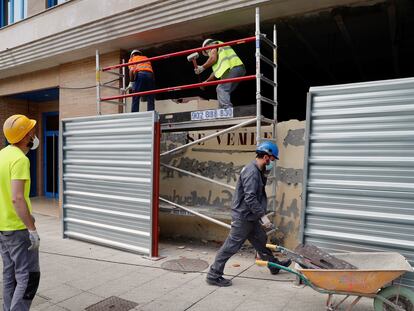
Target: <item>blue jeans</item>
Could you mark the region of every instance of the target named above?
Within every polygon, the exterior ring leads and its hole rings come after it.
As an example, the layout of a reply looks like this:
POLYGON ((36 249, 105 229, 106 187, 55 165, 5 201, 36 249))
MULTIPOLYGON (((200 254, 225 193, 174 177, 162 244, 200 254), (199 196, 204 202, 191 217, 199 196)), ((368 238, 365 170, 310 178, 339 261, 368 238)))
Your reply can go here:
MULTIPOLYGON (((148 71, 140 71, 136 74, 135 81, 135 88, 133 89, 133 93, 138 92, 153 90, 155 86, 154 77, 153 73, 152 73, 148 71)), ((132 100, 132 107, 131 112, 138 112, 139 110, 139 106, 140 96, 135 96, 132 100)), ((147 95, 147 111, 153 111, 154 109, 154 95, 147 95)))
POLYGON ((39 253, 38 249, 34 250, 28 250, 31 244, 29 236, 28 230, 19 230, 15 231, 0 231, 0 249, 3 262, 3 311, 24 311, 29 310, 33 299, 37 291, 40 278, 39 257, 39 253))
MULTIPOLYGON (((219 84, 216 89, 217 93, 217 98, 219 103, 219 107, 222 108, 229 108, 233 107, 230 98, 231 93, 235 90, 239 83, 240 82, 236 82, 232 83, 229 83, 219 84)), ((240 77, 244 76, 246 73, 245 67, 242 65, 231 68, 220 78, 222 79, 226 79, 240 77)))

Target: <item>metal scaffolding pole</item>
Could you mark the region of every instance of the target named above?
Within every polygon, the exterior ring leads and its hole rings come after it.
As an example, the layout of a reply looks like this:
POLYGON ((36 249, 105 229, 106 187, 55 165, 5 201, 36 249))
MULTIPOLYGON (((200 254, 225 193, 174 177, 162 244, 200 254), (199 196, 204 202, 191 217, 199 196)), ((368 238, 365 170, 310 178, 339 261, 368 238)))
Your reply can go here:
POLYGON ((106 101, 111 100, 131 97, 138 96, 143 96, 168 92, 177 91, 196 88, 203 87, 213 86, 233 82, 239 82, 244 81, 253 80, 257 77, 254 75, 249 75, 247 76, 216 80, 214 81, 204 82, 192 84, 176 86, 159 89, 144 91, 133 93, 121 95, 107 97, 101 98, 101 101, 106 101))
MULTIPOLYGON (((278 72, 277 53, 278 53, 277 48, 278 48, 277 43, 277 29, 275 24, 273 30, 273 62, 274 64, 273 69, 274 95, 273 99, 274 103, 273 110, 273 128, 272 135, 275 142, 277 143, 277 119, 278 97, 278 81, 277 76, 278 72)), ((272 193, 274 197, 273 200, 273 211, 276 211, 277 205, 276 199, 277 191, 276 168, 275 166, 272 171, 273 180, 272 187, 272 193)))
POLYGON ((261 62, 260 45, 261 38, 260 29, 260 9, 256 7, 255 14, 255 38, 256 46, 255 44, 256 50, 255 54, 256 62, 256 106, 257 104, 256 111, 256 120, 257 118, 256 127, 256 144, 259 145, 261 138, 261 119, 260 121, 261 115, 261 79, 260 60, 261 62))
POLYGON ((184 206, 177 204, 173 202, 160 197, 159 199, 173 206, 177 207, 186 211, 192 214, 200 217, 214 223, 219 225, 228 229, 231 229, 231 226, 229 224, 225 223, 213 218, 197 212, 184 206))
POLYGON ((274 104, 273 117, 274 121, 273 138, 276 139, 277 137, 277 123, 278 111, 277 113, 278 105, 278 73, 277 52, 278 54, 277 47, 278 49, 277 40, 277 30, 276 25, 274 25, 273 30, 273 42, 274 44, 273 53, 274 71, 274 98, 273 98, 275 105, 274 104))
POLYGON ((99 52, 100 51, 96 50, 96 96, 97 114, 100 115, 101 115, 100 94, 100 75, 99 56, 99 52))
POLYGON ((144 60, 115 65, 102 68, 102 71, 106 71, 128 66, 133 65, 144 62, 148 62, 148 61, 152 62, 167 59, 173 57, 188 55, 193 53, 226 46, 230 46, 239 44, 243 44, 257 40, 255 37, 247 37, 249 38, 244 38, 231 41, 225 42, 218 44, 208 45, 210 46, 196 48, 177 52, 172 53, 148 58, 144 60))
POLYGON ((161 162, 161 166, 163 166, 169 169, 174 170, 181 173, 186 174, 193 177, 198 178, 205 181, 216 184, 223 187, 228 188, 232 190, 235 190, 235 187, 224 183, 222 183, 213 179, 208 178, 191 172, 185 170, 169 165, 162 163, 161 162))
MULTIPOLYGON (((122 90, 125 90, 126 88, 126 67, 122 67, 122 90)), ((126 111, 127 106, 126 98, 124 98, 122 99, 123 105, 122 110, 124 114, 126 111)), ((122 59, 122 64, 126 63, 125 62, 125 59, 122 59)), ((122 93, 122 92, 123 91, 119 92, 122 93)))

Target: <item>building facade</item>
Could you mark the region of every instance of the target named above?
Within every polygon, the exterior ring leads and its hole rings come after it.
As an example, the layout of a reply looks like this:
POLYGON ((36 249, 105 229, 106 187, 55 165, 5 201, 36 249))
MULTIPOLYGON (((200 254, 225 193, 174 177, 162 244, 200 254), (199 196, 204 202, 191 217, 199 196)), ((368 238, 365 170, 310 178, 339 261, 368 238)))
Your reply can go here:
MULTIPOLYGON (((395 28, 409 30, 412 11, 409 1, 351 0, 329 0, 319 1, 297 0, 286 1, 278 0, 196 1, 122 0, 112 1, 90 0, 0 0, 1 9, 0 50, 0 124, 11 114, 22 113, 38 120, 38 136, 43 147, 30 156, 34 179, 32 195, 59 198, 58 150, 59 120, 70 117, 96 115, 95 51, 100 50, 100 67, 118 64, 128 59, 129 51, 138 47, 153 56, 199 46, 205 38, 216 37, 224 41, 254 35, 254 8, 260 6, 264 30, 270 35, 274 23, 281 27, 279 40, 282 53, 280 60, 281 117, 279 145, 284 146, 280 164, 277 222, 287 235, 293 237, 288 243, 292 247, 298 241, 301 200, 301 171, 303 167, 303 145, 306 92, 310 85, 331 84, 410 75, 414 70, 412 65, 403 66, 413 48, 408 31, 396 33, 395 28), (363 45, 364 36, 371 38, 380 46, 383 40, 390 51, 379 51, 371 43, 373 52, 370 56, 358 51, 358 44, 363 45), (373 56, 387 61, 384 71, 379 72, 377 67, 371 63, 373 56), (379 28, 384 24, 388 31, 373 33, 374 25, 379 28), (366 27, 360 24, 365 19, 366 27)), ((155 65, 158 87, 175 85, 179 82, 195 81, 191 66, 177 60, 170 64, 163 61, 155 65)), ((196 230, 200 221, 193 218, 173 215, 167 220, 174 225, 165 230, 166 234, 182 233, 202 237, 206 230, 196 230), (181 222, 191 225, 182 230, 181 222)), ((224 159, 216 162, 233 162, 240 166, 250 158, 242 141, 234 162, 234 141, 224 159)), ((166 196, 178 200, 191 196, 191 189, 178 189, 183 177, 175 178, 176 192, 163 191, 166 196)), ((241 90, 237 98, 240 105, 254 104, 255 91, 252 85, 241 90)), ((248 70, 254 72, 254 48, 239 49, 248 70)), ((210 239, 221 239, 227 232, 207 226, 210 239)), ((103 103, 102 114, 121 113, 120 107, 103 103)), ((116 89, 103 89, 102 96, 117 95, 116 89)), ((101 81, 106 82, 114 80, 113 76, 102 74, 101 81)), ((199 162, 213 161, 207 151, 199 162)), ((0 148, 7 143, 0 133, 0 148)), ((116 79, 111 85, 118 89, 121 85, 116 79)), ((181 98, 198 94, 180 93, 181 98)), ((218 142, 206 148, 217 149, 218 142)), ((218 195, 219 203, 226 198, 218 195)), ((160 95, 160 101, 169 99, 160 95)), ((164 137, 167 143, 171 137, 164 137)))

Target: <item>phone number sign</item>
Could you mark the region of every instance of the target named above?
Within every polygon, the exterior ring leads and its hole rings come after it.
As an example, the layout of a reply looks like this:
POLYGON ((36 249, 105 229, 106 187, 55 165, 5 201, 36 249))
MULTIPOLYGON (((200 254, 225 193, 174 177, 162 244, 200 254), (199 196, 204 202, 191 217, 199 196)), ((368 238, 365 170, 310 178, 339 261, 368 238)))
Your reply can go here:
POLYGON ((195 111, 191 112, 191 119, 192 121, 201 120, 220 119, 227 118, 232 118, 233 116, 233 108, 227 108, 225 109, 217 109, 211 110, 195 111))

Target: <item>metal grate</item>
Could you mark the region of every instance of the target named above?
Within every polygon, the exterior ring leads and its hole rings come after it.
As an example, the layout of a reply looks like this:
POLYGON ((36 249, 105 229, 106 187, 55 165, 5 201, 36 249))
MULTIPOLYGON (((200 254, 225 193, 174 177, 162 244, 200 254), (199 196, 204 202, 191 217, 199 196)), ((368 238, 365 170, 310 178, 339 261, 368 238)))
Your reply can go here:
POLYGON ((181 258, 179 259, 171 260, 164 262, 161 266, 163 269, 172 271, 177 272, 200 272, 208 268, 209 264, 205 261, 200 259, 195 259, 181 258))
POLYGON ((130 310, 134 308, 138 305, 138 303, 120 298, 115 296, 111 296, 111 297, 105 299, 97 303, 92 305, 84 309, 87 311, 126 311, 130 310))

